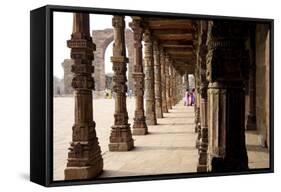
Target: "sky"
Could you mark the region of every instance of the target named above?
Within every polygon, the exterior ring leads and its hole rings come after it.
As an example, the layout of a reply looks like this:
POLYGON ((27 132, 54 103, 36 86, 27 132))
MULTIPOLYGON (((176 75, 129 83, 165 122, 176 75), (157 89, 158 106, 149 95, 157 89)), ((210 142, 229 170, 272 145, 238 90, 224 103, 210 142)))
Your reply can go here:
MULTIPOLYGON (((70 39, 72 31, 73 14, 65 12, 54 12, 53 27, 53 52, 54 50, 53 57, 54 55, 53 62, 54 76, 55 76, 61 79, 63 78, 63 71, 62 64, 65 59, 70 59, 70 49, 66 45, 66 41, 70 39)), ((95 30, 100 30, 108 28, 112 28, 112 15, 90 14, 90 31, 95 30)), ((112 56, 112 47, 113 43, 110 43, 105 53, 105 73, 109 73, 112 72, 112 65, 109 58, 112 56)), ((126 15, 125 20, 127 29, 128 28, 128 24, 132 19, 126 15)))

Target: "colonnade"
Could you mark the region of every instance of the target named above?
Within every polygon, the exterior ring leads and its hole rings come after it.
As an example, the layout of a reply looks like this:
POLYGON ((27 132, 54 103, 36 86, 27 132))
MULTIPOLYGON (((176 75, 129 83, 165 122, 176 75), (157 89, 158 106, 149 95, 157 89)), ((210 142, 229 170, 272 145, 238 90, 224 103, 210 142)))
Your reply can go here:
MULTIPOLYGON (((134 41, 134 68, 133 72, 135 100, 135 112, 134 121, 131 133, 131 127, 128 121, 128 115, 126 103, 127 82, 126 75, 128 59, 126 55, 126 50, 124 34, 125 30, 125 25, 124 16, 113 16, 112 23, 114 34, 113 54, 111 58, 114 73, 113 78, 113 88, 115 102, 114 123, 111 128, 111 132, 109 140, 109 151, 131 151, 134 147, 134 141, 131 135, 146 135, 149 131, 147 125, 157 125, 157 118, 164 118, 163 113, 167 113, 169 109, 182 99, 182 79, 181 75, 173 66, 173 61, 160 45, 152 36, 151 32, 140 17, 133 17, 133 21, 129 25, 133 31, 134 41), (144 63, 142 53, 142 39, 144 42, 144 63)), ((71 57, 74 61, 72 68, 74 75, 72 82, 75 98, 75 122, 73 128, 72 140, 68 155, 67 164, 65 171, 65 179, 69 180, 74 179, 84 179, 96 177, 103 171, 103 160, 101 156, 101 152, 95 130, 95 123, 93 119, 92 91, 94 88, 94 81, 91 74, 95 72, 91 62, 94 60, 93 53, 95 46, 90 35, 89 22, 89 15, 84 13, 73 13, 73 31, 70 39, 67 43, 68 47, 71 48, 71 57)))

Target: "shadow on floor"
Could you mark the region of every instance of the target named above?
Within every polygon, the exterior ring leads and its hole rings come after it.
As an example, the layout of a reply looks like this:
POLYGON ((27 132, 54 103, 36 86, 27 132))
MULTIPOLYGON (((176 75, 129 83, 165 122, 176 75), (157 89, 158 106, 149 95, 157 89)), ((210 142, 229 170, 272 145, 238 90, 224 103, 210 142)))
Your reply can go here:
POLYGON ((182 150, 187 151, 196 149, 196 147, 190 146, 185 147, 169 146, 137 146, 134 148, 134 152, 138 152, 149 151, 154 150, 152 151, 158 150, 162 150, 166 151, 167 149, 167 151, 182 150))
POLYGON ((174 119, 181 118, 190 119, 194 119, 194 117, 192 116, 169 116, 165 118, 169 119, 174 118, 174 119))
POLYGON ((194 125, 194 123, 158 123, 157 126, 159 126, 166 125, 164 126, 171 125, 185 125, 189 126, 190 125, 194 125))
POLYGON ((154 132, 156 131, 150 132, 149 130, 149 135, 167 135, 165 134, 170 135, 168 134, 172 135, 185 134, 194 134, 194 132, 192 131, 183 131, 175 132, 177 131, 171 132, 154 132))
POLYGON ((268 148, 263 147, 259 145, 246 145, 247 151, 261 152, 268 153, 268 148))

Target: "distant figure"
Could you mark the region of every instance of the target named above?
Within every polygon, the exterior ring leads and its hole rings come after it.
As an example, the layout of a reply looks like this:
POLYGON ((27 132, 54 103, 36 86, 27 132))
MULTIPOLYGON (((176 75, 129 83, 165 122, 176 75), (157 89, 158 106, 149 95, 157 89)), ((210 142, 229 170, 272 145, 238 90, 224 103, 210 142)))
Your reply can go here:
POLYGON ((188 106, 191 106, 192 104, 192 92, 188 92, 188 106))

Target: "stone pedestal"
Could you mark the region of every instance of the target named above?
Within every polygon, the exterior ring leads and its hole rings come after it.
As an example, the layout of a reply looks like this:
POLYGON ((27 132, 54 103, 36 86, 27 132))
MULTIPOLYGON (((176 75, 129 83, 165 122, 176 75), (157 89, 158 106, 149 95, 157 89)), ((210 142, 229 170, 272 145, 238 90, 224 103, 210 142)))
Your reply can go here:
POLYGON ((66 169, 64 170, 65 180, 86 179, 94 178, 102 172, 103 166, 103 161, 101 156, 101 152, 97 137, 96 138, 95 123, 93 117, 92 91, 94 88, 94 82, 92 75, 95 67, 92 66, 93 54, 95 47, 89 34, 89 14, 74 13, 73 16, 73 32, 71 36, 71 40, 67 41, 67 45, 71 50, 71 59, 73 60, 72 71, 74 74, 72 81, 72 86, 74 90, 75 110, 75 121, 72 130, 72 141, 70 145, 69 150, 66 169))
POLYGON ((157 123, 156 118, 155 105, 155 101, 154 72, 153 47, 152 42, 152 40, 150 30, 146 29, 144 35, 144 40, 145 54, 144 58, 145 66, 145 92, 146 98, 145 96, 146 102, 146 111, 145 109, 146 115, 146 121, 147 125, 156 125, 157 123))
POLYGON ((146 119, 144 113, 144 81, 143 65, 142 60, 142 43, 141 45, 143 33, 142 20, 140 17, 133 17, 133 21, 129 24, 133 31, 134 43, 134 70, 133 75, 134 81, 135 103, 135 112, 133 128, 133 135, 144 135, 148 133, 148 131, 146 123, 146 119))
POLYGON ((130 128, 130 124, 128 124, 128 115, 126 105, 126 95, 127 89, 126 80, 127 82, 126 75, 128 59, 126 58, 126 54, 124 36, 124 29, 125 27, 124 16, 113 16, 112 23, 114 30, 113 56, 111 57, 111 61, 113 64, 113 69, 114 73, 113 78, 113 91, 115 94, 115 107, 114 120, 114 124, 111 128, 111 133, 110 137, 109 150, 112 151, 128 151, 132 149, 134 145, 130 128))

